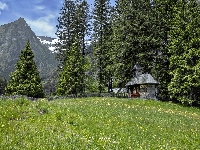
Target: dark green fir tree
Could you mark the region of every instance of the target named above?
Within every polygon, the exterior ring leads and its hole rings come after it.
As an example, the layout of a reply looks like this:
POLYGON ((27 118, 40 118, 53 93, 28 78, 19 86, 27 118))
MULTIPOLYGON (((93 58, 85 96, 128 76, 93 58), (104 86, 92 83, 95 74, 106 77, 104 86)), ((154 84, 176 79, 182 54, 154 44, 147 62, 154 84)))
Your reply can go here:
POLYGON ((61 10, 60 16, 58 19, 59 26, 58 24, 57 28, 58 28, 56 33, 57 37, 58 35, 59 41, 56 45, 58 53, 57 55, 57 59, 58 59, 60 63, 59 68, 59 76, 57 88, 57 94, 60 95, 73 94, 84 93, 85 89, 85 67, 86 63, 85 58, 85 54, 86 50, 85 41, 86 36, 89 34, 89 19, 90 21, 89 12, 89 7, 88 3, 84 0, 79 0, 73 1, 65 0, 64 4, 61 10))
POLYGON ((69 0, 65 0, 61 9, 60 16, 58 19, 58 22, 56 34, 59 40, 60 41, 56 43, 56 49, 57 53, 56 58, 59 62, 58 68, 59 72, 63 68, 66 58, 67 60, 67 54, 68 52, 71 48, 75 38, 75 28, 76 24, 75 20, 76 4, 74 1, 69 0))
POLYGON ((154 73, 156 78, 159 82, 160 83, 158 87, 158 98, 161 100, 166 101, 170 100, 170 97, 169 92, 167 87, 171 79, 171 77, 169 74, 169 59, 170 55, 168 50, 168 46, 169 38, 170 37, 169 33, 171 29, 171 22, 173 18, 174 10, 176 4, 176 0, 154 0, 153 3, 153 7, 152 7, 154 12, 153 17, 154 15, 154 21, 155 27, 154 25, 155 31, 155 35, 156 39, 158 39, 157 43, 157 47, 155 47, 155 55, 156 53, 154 69, 155 68, 154 73))
POLYGON ((112 29, 110 28, 111 18, 111 11, 112 9, 109 0, 96 0, 94 1, 93 18, 94 19, 93 26, 94 26, 93 31, 93 37, 94 41, 93 45, 94 55, 96 65, 97 73, 98 87, 99 93, 102 93, 104 90, 107 83, 109 82, 110 78, 110 74, 108 69, 107 68, 107 67, 110 62, 110 48, 108 45, 108 40, 111 34, 110 35, 109 29, 112 29))
POLYGON ((175 11, 175 15, 172 26, 173 27, 170 33, 169 49, 170 55, 171 53, 170 60, 170 69, 169 73, 171 74, 172 78, 170 83, 168 86, 171 98, 179 101, 185 104, 198 104, 200 101, 200 69, 199 71, 200 65, 200 27, 199 29, 200 21, 200 8, 196 1, 196 0, 183 0, 178 2, 175 11))
POLYGON ((75 42, 72 45, 72 47, 70 51, 68 51, 68 55, 69 57, 65 60, 65 64, 63 69, 61 73, 60 72, 60 76, 57 89, 57 94, 59 95, 76 94, 81 93, 83 92, 84 82, 82 82, 85 77, 84 71, 85 73, 87 66, 87 65, 84 60, 84 58, 81 52, 81 47, 79 42, 78 37, 77 37, 75 42))
POLYGON ((140 0, 116 0, 116 9, 114 17, 112 26, 113 32, 113 43, 115 43, 113 47, 114 51, 113 55, 113 59, 115 71, 115 84, 118 84, 118 87, 124 87, 128 80, 132 79, 132 69, 136 62, 138 62, 144 67, 143 70, 145 72, 150 72, 152 68, 154 60, 153 56, 155 49, 154 49, 156 41, 157 41, 154 37, 154 30, 152 18, 152 7, 150 1, 140 0))
POLYGON ((44 93, 43 88, 41 81, 41 79, 36 65, 34 61, 34 55, 32 51, 30 46, 30 42, 28 41, 26 45, 24 50, 22 50, 19 58, 20 58, 15 67, 16 69, 15 71, 11 73, 10 78, 10 80, 5 90, 7 95, 25 95, 29 97, 41 98, 44 97, 44 93))

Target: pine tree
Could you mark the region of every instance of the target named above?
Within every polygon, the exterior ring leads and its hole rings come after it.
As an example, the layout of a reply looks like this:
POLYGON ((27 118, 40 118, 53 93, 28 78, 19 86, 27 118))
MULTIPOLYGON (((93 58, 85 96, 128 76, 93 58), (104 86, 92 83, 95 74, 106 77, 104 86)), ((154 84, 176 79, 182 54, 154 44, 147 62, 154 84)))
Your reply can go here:
POLYGON ((79 35, 78 36, 81 46, 82 51, 82 55, 84 56, 86 51, 85 38, 88 36, 90 36, 91 27, 90 23, 91 17, 89 9, 89 3, 88 5, 87 1, 83 0, 76 0, 76 11, 74 20, 75 22, 75 27, 74 27, 76 31, 74 32, 79 35))
POLYGON ((110 14, 109 19, 106 26, 105 27, 105 34, 106 36, 104 37, 105 41, 106 54, 104 56, 104 60, 107 60, 104 62, 105 66, 105 73, 106 77, 105 79, 107 83, 106 82, 106 86, 108 87, 108 92, 112 92, 113 85, 114 69, 113 64, 115 61, 113 59, 114 54, 113 51, 114 51, 113 47, 115 44, 113 40, 114 34, 112 27, 114 16, 114 14, 115 8, 113 7, 112 6, 109 12, 110 14))
POLYGON ((34 55, 31 49, 29 41, 28 41, 26 45, 24 50, 21 51, 20 58, 15 67, 16 67, 16 70, 15 71, 11 73, 10 80, 6 88, 6 94, 9 95, 25 95, 29 97, 41 98, 44 97, 43 87, 41 81, 37 67, 33 59, 34 59, 34 55))
POLYGON ((170 33, 169 51, 171 55, 170 60, 170 73, 172 77, 171 81, 168 87, 170 92, 171 98, 175 99, 185 104, 197 103, 200 102, 200 70, 199 72, 200 64, 200 38, 199 40, 200 34, 200 30, 199 26, 200 18, 200 8, 195 0, 186 1, 188 0, 183 0, 177 2, 175 13, 175 17, 173 21, 173 27, 170 33))
POLYGON ((96 61, 97 72, 98 84, 99 93, 103 93, 101 92, 104 91, 105 86, 110 78, 106 70, 107 65, 110 63, 109 50, 110 50, 108 46, 107 45, 107 39, 108 39, 110 35, 108 31, 110 23, 111 8, 109 0, 96 0, 94 1, 93 20, 94 18, 93 27, 94 25, 93 32, 94 30, 93 36, 94 44, 93 42, 94 57, 96 61))
POLYGON ((76 8, 76 5, 74 1, 69 0, 65 0, 65 1, 62 8, 61 7, 60 17, 58 18, 58 22, 56 34, 59 40, 60 41, 56 43, 56 48, 57 54, 56 58, 59 62, 58 70, 62 70, 63 67, 66 59, 67 58, 66 56, 69 50, 71 49, 72 45, 74 42, 75 33, 74 32, 75 28, 74 30, 75 23, 74 20, 76 8))
POLYGON ((115 79, 119 84, 122 88, 132 76, 132 72, 131 71, 136 62, 139 62, 144 68, 144 72, 150 72, 152 68, 153 60, 154 49, 156 41, 153 34, 154 29, 152 24, 151 11, 151 5, 149 1, 133 0, 129 1, 125 0, 118 0, 116 4, 116 12, 113 23, 113 29, 114 35, 113 39, 115 44, 114 49, 114 58, 115 62, 114 64, 116 69, 115 70, 116 76, 115 74, 115 79))
POLYGON ((57 50, 59 51, 58 55, 58 59, 60 62, 60 71, 59 75, 60 78, 58 83, 57 92, 59 95, 83 93, 85 90, 85 69, 86 65, 85 54, 86 48, 85 43, 85 39, 89 32, 89 6, 85 0, 68 1, 66 0, 62 9, 61 10, 61 15, 58 20, 59 22, 57 33, 56 33, 60 40, 57 44, 57 50))
MULTIPOLYGON (((75 29, 75 33, 79 36, 77 37, 81 48, 81 54, 83 58, 81 59, 82 63, 81 61, 80 65, 83 65, 79 67, 82 68, 82 66, 88 65, 88 61, 85 60, 87 60, 86 55, 87 48, 86 47, 85 39, 89 36, 90 36, 91 27, 90 23, 91 17, 89 9, 89 5, 88 5, 87 1, 83 0, 76 0, 76 7, 75 20, 76 24, 75 29)), ((83 80, 80 81, 82 86, 80 91, 82 92, 80 93, 84 93, 86 89, 86 83, 85 83, 87 79, 85 78, 87 77, 85 72, 86 70, 84 69, 79 71, 81 72, 79 73, 83 76, 79 77, 83 80)))
POLYGON ((157 80, 159 81, 158 92, 159 93, 158 98, 161 100, 167 101, 171 99, 170 98, 169 92, 167 87, 170 82, 171 78, 171 76, 169 73, 170 68, 169 67, 169 60, 170 56, 168 46, 168 44, 170 36, 169 34, 172 27, 171 26, 172 21, 174 17, 174 9, 176 5, 177 1, 175 0, 154 0, 152 5, 153 15, 154 19, 153 19, 155 31, 155 36, 154 36, 157 40, 155 50, 155 56, 154 61, 155 59, 154 68, 154 73, 157 80))
POLYGON ((65 60, 65 64, 63 69, 60 75, 57 91, 57 94, 60 95, 75 94, 82 93, 83 91, 83 85, 84 83, 82 82, 85 76, 84 72, 86 71, 87 65, 82 63, 84 62, 84 58, 82 54, 81 53, 81 48, 78 37, 77 35, 76 40, 72 45, 72 47, 69 52, 68 50, 68 55, 69 57, 65 60))

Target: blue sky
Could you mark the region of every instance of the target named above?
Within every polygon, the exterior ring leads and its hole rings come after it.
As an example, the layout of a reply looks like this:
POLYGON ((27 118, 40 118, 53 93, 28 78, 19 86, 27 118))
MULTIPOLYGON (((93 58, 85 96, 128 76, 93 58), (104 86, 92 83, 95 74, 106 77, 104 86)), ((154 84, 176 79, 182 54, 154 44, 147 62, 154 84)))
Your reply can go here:
MULTIPOLYGON (((14 21, 20 18, 20 17, 24 18, 35 34, 39 36, 40 35, 48 36, 52 37, 56 37, 55 33, 56 31, 56 25, 58 24, 57 19, 59 16, 60 10, 63 5, 64 0, 0 0, 0 25, 6 24, 14 21)), ((91 4, 91 8, 92 6, 93 0, 88 0, 88 3, 91 4)), ((112 4, 114 4, 114 0, 111 0, 112 4)))

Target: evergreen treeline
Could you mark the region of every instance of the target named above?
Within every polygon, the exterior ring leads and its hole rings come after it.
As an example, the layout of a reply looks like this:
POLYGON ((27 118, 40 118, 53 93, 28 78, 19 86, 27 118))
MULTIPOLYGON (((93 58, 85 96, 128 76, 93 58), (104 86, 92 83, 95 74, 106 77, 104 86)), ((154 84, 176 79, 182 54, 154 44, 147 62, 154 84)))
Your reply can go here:
MULTIPOLYGON (((83 94, 89 92, 96 92, 101 93, 106 91, 111 92, 114 87, 124 87, 127 82, 133 76, 131 71, 135 63, 138 62, 144 67, 142 71, 151 73, 160 83, 158 88, 159 92, 158 99, 163 100, 168 100, 179 101, 186 104, 196 104, 200 102, 200 4, 195 0, 116 0, 115 6, 111 6, 109 0, 95 0, 93 9, 91 12, 88 4, 86 0, 74 0, 76 1, 65 0, 58 19, 57 31, 56 34, 60 41, 56 45, 57 55, 56 59, 59 61, 57 86, 56 95, 79 94, 83 94), (85 41, 89 36, 93 41, 91 46, 86 47, 85 41)), ((30 45, 28 41, 25 50, 21 52, 20 60, 16 66, 16 71, 11 74, 11 80, 6 89, 6 94, 25 94, 29 96, 38 97, 44 97, 40 80, 36 67, 32 61, 33 55, 30 49, 30 45), (32 68, 28 71, 27 67, 32 68), (30 91, 28 94, 24 91, 30 91)))
MULTIPOLYGON (((144 67, 144 72, 149 72, 160 82, 158 98, 162 100, 177 100, 185 103, 198 102, 200 101, 200 35, 200 7, 197 0, 190 0, 117 0, 115 6, 111 6, 109 0, 95 0, 92 12, 89 12, 89 6, 85 0, 79 0, 73 1, 65 0, 64 4, 58 19, 58 29, 56 33, 60 41, 57 45, 58 55, 60 73, 57 91, 59 95, 74 93, 74 94, 87 92, 88 82, 89 77, 87 73, 92 70, 96 84, 95 88, 100 93, 106 91, 107 87, 109 92, 114 87, 123 87, 132 76, 131 70, 137 61, 144 67), (89 36, 88 33, 91 33, 93 41, 92 47, 93 51, 93 55, 88 64, 85 48, 84 39, 89 36), (92 15, 92 25, 91 19, 90 15, 92 15), (93 30, 89 30, 92 26, 93 30)), ((94 82, 94 79, 89 81, 94 82)))

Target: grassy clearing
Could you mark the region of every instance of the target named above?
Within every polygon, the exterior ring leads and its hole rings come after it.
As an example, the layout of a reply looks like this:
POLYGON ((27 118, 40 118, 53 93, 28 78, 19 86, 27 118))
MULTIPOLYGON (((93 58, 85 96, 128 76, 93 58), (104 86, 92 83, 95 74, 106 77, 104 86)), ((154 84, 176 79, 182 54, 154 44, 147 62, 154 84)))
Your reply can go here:
POLYGON ((49 101, 43 99, 36 101, 30 101, 25 99, 11 100, 0 100, 0 149, 64 149, 107 149, 125 149, 123 150, 132 149, 200 149, 199 140, 200 142, 200 109, 184 107, 170 103, 165 103, 157 101, 143 100, 137 100, 110 98, 83 98, 81 99, 72 99, 49 101))

